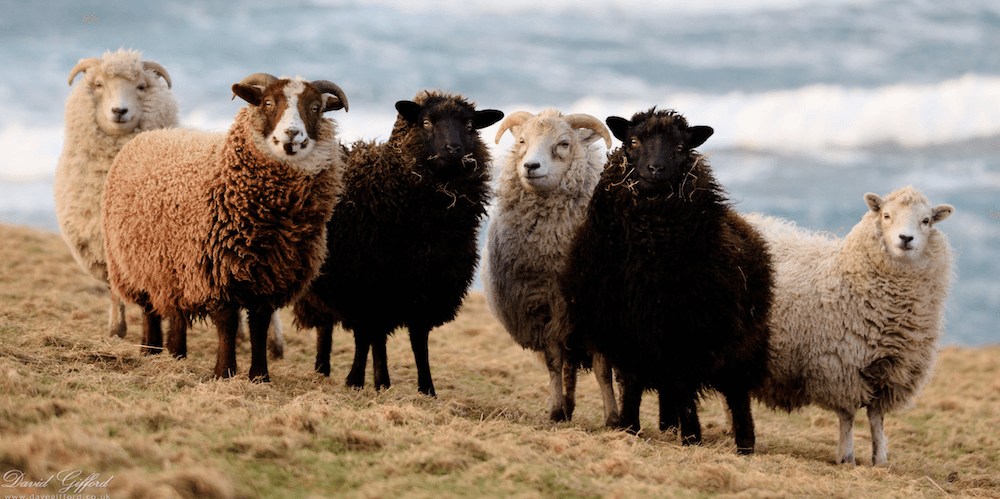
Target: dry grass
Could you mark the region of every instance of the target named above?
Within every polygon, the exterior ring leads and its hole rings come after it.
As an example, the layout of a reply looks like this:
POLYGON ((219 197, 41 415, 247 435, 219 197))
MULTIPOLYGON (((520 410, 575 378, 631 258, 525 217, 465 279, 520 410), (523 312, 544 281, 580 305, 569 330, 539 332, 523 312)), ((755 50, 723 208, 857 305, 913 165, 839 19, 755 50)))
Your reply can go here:
MULTIPOLYGON (((640 437, 603 429, 599 394, 592 376, 582 380, 575 421, 556 425, 546 420, 546 372, 533 356, 517 347, 490 316, 481 295, 471 295, 457 320, 432 332, 430 348, 438 398, 417 395, 416 374, 405 331, 389 343, 391 390, 351 390, 342 385, 354 350, 349 334, 336 333, 331 379, 313 374, 314 332, 294 330, 285 310, 287 358, 271 363, 271 384, 252 384, 241 377, 223 381, 212 379, 216 342, 211 328, 201 323, 190 332, 187 360, 138 354, 139 310, 129 308, 129 333, 125 340, 106 337, 108 294, 79 270, 57 235, 0 225, 0 479, 0 495, 58 494, 67 471, 80 470, 79 480, 98 473, 94 480, 66 491, 67 496, 223 498, 324 497, 616 497, 896 497, 1000 497, 1000 349, 944 349, 934 381, 910 410, 888 415, 889 467, 834 465, 838 422, 833 414, 813 408, 784 415, 756 406, 758 452, 752 457, 737 457, 717 398, 704 400, 701 411, 706 443, 700 448, 681 447, 676 436, 648 429, 640 437)), ((871 459, 867 425, 862 413, 856 431, 859 461, 871 459)), ((655 427, 655 396, 643 405, 643 423, 655 427)), ((250 356, 246 345, 238 353, 244 375, 250 356)))

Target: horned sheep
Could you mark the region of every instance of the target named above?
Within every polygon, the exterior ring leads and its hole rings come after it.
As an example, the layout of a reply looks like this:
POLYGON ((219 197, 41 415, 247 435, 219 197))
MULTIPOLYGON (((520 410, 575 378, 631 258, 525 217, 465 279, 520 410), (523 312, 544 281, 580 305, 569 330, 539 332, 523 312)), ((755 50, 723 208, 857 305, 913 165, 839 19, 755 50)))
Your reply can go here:
MULTIPOLYGON (((172 84, 169 74, 163 66, 153 61, 143 61, 139 51, 120 49, 115 52, 108 51, 100 58, 81 59, 71 70, 68 81, 71 87, 76 76, 82 72, 83 76, 73 88, 66 102, 65 115, 65 140, 54 178, 54 198, 57 217, 61 232, 74 258, 83 270, 99 281, 107 284, 108 276, 101 216, 101 201, 106 177, 114 159, 123 146, 144 131, 178 126, 178 105, 170 91, 172 84)), ((124 301, 112 292, 109 326, 111 336, 125 337, 126 332, 124 301)))
POLYGON ((754 214, 746 217, 765 237, 772 252, 775 269, 775 298, 771 316, 772 359, 767 380, 756 396, 771 407, 788 410, 812 404, 834 411, 841 420, 837 462, 855 464, 853 429, 856 410, 866 406, 872 437, 872 462, 876 465, 887 463, 887 443, 883 427, 884 414, 907 406, 931 376, 943 327, 944 306, 951 283, 954 261, 947 237, 935 225, 949 217, 955 209, 946 203, 932 207, 918 189, 908 186, 883 197, 869 192, 863 197, 869 210, 844 238, 807 231, 786 220, 754 214))
POLYGON ((347 98, 339 87, 327 81, 281 78, 258 72, 231 87, 234 93, 250 104, 240 109, 228 133, 212 133, 175 129, 143 133, 122 148, 107 177, 103 211, 111 289, 144 308, 144 345, 162 344, 160 317, 169 318, 168 350, 175 356, 186 356, 186 326, 193 317, 211 316, 220 336, 215 375, 223 378, 236 374, 235 343, 239 309, 247 309, 252 353, 250 379, 268 381, 267 359, 264 343, 269 322, 276 309, 291 302, 315 278, 326 255, 326 224, 342 188, 343 153, 333 121, 322 117, 324 112, 347 108, 347 98))
MULTIPOLYGON (((584 114, 564 115, 552 108, 534 115, 523 110, 508 116, 498 128, 496 143, 508 129, 516 139, 498 175, 497 196, 488 227, 485 260, 481 273, 485 295, 492 313, 521 347, 541 353, 549 373, 549 417, 554 421, 570 420, 575 406, 575 391, 578 363, 571 359, 566 340, 565 304, 558 282, 573 237, 585 215, 588 203, 606 162, 606 156, 601 148, 591 146, 602 137, 610 150, 611 136, 604 124, 592 116, 584 114)), ((595 373, 604 399, 605 423, 611 427, 620 424, 610 368, 599 354, 593 361, 595 373)))
POLYGON ((295 306, 296 322, 302 327, 317 328, 316 371, 329 376, 333 327, 338 323, 353 331, 356 351, 346 385, 359 388, 363 386, 368 353, 372 352, 375 389, 390 387, 385 346, 388 336, 398 327, 407 326, 416 362, 419 392, 435 396, 428 355, 429 330, 454 318, 471 282, 478 259, 477 238, 488 197, 490 154, 477 131, 500 120, 504 114, 495 110, 479 110, 461 95, 423 91, 412 100, 396 102, 398 117, 386 143, 356 142, 351 149, 345 179, 345 194, 329 222, 329 254, 321 274, 295 306))
POLYGON ((639 406, 644 389, 659 391, 661 430, 679 427, 682 444, 700 444, 701 433, 696 400, 709 387, 720 391, 729 403, 738 453, 753 453, 755 438, 749 393, 763 383, 768 357, 768 319, 772 281, 770 260, 762 237, 730 207, 705 158, 692 149, 704 143, 714 130, 704 126, 689 126, 681 114, 654 108, 628 119, 610 116, 606 121, 614 136, 624 143, 611 154, 589 205, 587 215, 574 240, 562 282, 571 328, 570 344, 580 342, 606 357, 622 379, 622 425, 632 431, 639 431, 639 406))

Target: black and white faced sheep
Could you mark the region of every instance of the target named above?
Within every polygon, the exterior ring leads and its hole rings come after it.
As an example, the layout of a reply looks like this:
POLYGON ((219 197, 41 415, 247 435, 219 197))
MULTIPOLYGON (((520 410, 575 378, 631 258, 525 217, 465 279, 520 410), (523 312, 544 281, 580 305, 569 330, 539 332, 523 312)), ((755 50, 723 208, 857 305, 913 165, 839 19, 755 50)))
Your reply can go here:
MULTIPOLYGON (((554 421, 571 420, 575 402, 575 386, 579 363, 571 359, 566 342, 568 331, 565 320, 565 304, 558 282, 573 237, 586 213, 588 203, 606 162, 606 156, 601 148, 591 146, 602 138, 610 149, 611 136, 604 124, 588 114, 564 115, 552 108, 535 115, 522 111, 509 115, 500 126, 496 141, 509 129, 515 141, 500 171, 496 203, 487 231, 487 252, 481 272, 485 295, 493 314, 520 346, 543 354, 550 378, 549 416, 554 421)), ((606 425, 617 426, 620 422, 609 366, 599 354, 593 361, 594 369, 604 400, 606 425)))
POLYGON ((161 344, 160 317, 168 317, 171 326, 167 347, 174 356, 186 356, 186 328, 192 317, 211 316, 220 338, 215 373, 218 378, 236 374, 235 341, 239 309, 247 309, 252 351, 250 379, 268 381, 265 335, 273 312, 298 296, 318 272, 326 255, 326 225, 342 187, 343 155, 333 120, 323 118, 323 112, 348 108, 343 90, 326 80, 280 79, 259 72, 232 86, 233 92, 250 104, 239 111, 228 133, 208 133, 189 130, 160 130, 141 134, 122 149, 109 172, 105 189, 104 216, 110 283, 114 291, 145 308, 144 345, 161 344))
MULTIPOLYGON (((101 214, 101 201, 107 174, 115 157, 124 145, 144 131, 178 126, 178 106, 170 91, 171 79, 165 68, 154 61, 143 61, 139 51, 121 49, 115 52, 108 51, 100 58, 82 59, 70 72, 69 85, 81 71, 84 75, 73 88, 66 103, 65 116, 66 125, 64 147, 58 163, 54 179, 55 209, 61 232, 76 261, 88 274, 104 283, 109 282, 101 214)), ((112 293, 109 326, 111 336, 125 337, 126 329, 123 299, 112 293)))
POLYGON ((473 104, 458 95, 423 91, 412 101, 397 101, 398 116, 389 139, 383 144, 357 142, 352 146, 345 175, 345 192, 329 223, 329 255, 320 275, 294 309, 298 325, 317 328, 316 370, 329 376, 332 329, 338 322, 354 333, 356 351, 347 386, 363 387, 368 351, 372 351, 375 388, 390 387, 385 347, 387 338, 398 327, 407 326, 417 366, 419 392, 435 395, 428 359, 429 330, 453 319, 472 280, 478 258, 477 235, 489 193, 488 185, 490 156, 477 131, 498 121, 504 114, 495 110, 476 110, 473 104))
POLYGON ((931 376, 944 323, 944 307, 951 284, 954 260, 946 235, 935 226, 950 216, 955 208, 946 204, 932 206, 916 188, 908 187, 896 190, 884 198, 871 192, 863 196, 869 210, 843 239, 804 230, 783 219, 751 214, 746 217, 763 234, 773 255, 775 270, 775 298, 771 316, 772 359, 766 384, 755 394, 770 407, 790 410, 813 403, 835 412, 841 420, 837 462, 855 464, 853 433, 855 415, 860 407, 866 407, 872 436, 872 464, 887 463, 887 443, 883 428, 884 414, 907 406, 931 376))
POLYGON ((701 434, 696 401, 705 389, 713 388, 723 393, 731 409, 736 443, 739 453, 752 453, 755 439, 749 392, 760 386, 767 369, 769 332, 767 324, 772 282, 770 259, 760 235, 731 209, 708 164, 694 150, 714 132, 709 127, 691 126, 675 112, 655 109, 636 114, 631 120, 615 117, 607 118, 608 127, 624 144, 612 153, 591 200, 585 220, 575 238, 562 280, 571 328, 571 343, 581 342, 595 352, 605 355, 622 379, 622 424, 632 431, 639 431, 639 407, 643 390, 659 390, 661 429, 679 426, 683 444, 700 443, 701 434))

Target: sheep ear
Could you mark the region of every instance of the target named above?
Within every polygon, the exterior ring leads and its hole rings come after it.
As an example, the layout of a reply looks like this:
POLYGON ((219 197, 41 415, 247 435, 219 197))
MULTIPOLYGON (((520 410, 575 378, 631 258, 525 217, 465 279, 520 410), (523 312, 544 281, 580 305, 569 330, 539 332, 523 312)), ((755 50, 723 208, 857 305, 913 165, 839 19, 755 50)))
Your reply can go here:
POLYGON ((499 121, 504 117, 504 113, 498 110, 490 109, 476 111, 473 120, 475 130, 476 129, 481 129, 489 126, 499 121))
POLYGON ((613 135, 622 142, 626 142, 628 130, 631 125, 630 121, 617 116, 611 116, 606 119, 606 122, 613 135))
POLYGON ((876 213, 880 212, 881 206, 883 202, 882 198, 878 195, 874 193, 865 193, 864 199, 871 211, 876 213))
POLYGON ((711 127, 705 126, 692 126, 694 127, 689 127, 687 131, 689 136, 687 147, 692 149, 701 145, 709 138, 713 135, 714 131, 711 127))
POLYGON ((932 222, 937 223, 942 221, 946 219, 953 214, 954 210, 953 206, 946 204, 942 204, 937 206, 932 209, 932 222))
POLYGON ((421 105, 411 101, 404 100, 396 102, 395 107, 401 116, 409 123, 417 123, 422 109, 421 105))
POLYGON ((256 86, 247 84, 237 83, 232 86, 232 90, 235 98, 236 95, 248 103, 254 106, 259 106, 261 103, 262 89, 256 86))

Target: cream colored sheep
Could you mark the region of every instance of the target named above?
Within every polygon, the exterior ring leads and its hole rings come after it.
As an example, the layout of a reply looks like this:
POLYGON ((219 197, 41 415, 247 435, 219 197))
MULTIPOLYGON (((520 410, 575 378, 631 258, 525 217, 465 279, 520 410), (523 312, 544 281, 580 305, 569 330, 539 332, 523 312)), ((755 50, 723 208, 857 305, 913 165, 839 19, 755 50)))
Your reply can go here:
MULTIPOLYGON (((70 72, 69 85, 81 71, 83 76, 70 93, 66 103, 65 116, 66 125, 64 147, 57 166, 54 183, 56 213, 62 234, 78 264, 92 277, 107 284, 108 278, 101 215, 101 202, 105 179, 115 157, 123 146, 143 131, 178 126, 178 106, 169 89, 171 85, 170 76, 162 66, 152 61, 143 61, 139 51, 120 49, 115 52, 106 52, 102 58, 82 59, 70 72)), ((112 292, 109 327, 111 335, 125 336, 124 301, 112 292)))
MULTIPOLYGON (((564 319, 565 305, 557 278, 564 267, 569 245, 586 212, 590 198, 603 170, 606 156, 602 149, 591 146, 602 137, 609 148, 612 136, 598 119, 586 114, 564 115, 555 109, 547 109, 536 115, 523 111, 512 114, 501 125, 495 139, 497 143, 508 128, 516 140, 500 171, 496 203, 487 231, 487 252, 481 272, 485 293, 491 310, 515 341, 524 348, 541 353, 549 372, 550 382, 549 415, 555 421, 571 419, 575 403, 575 386, 579 362, 571 357, 567 345, 568 329, 564 319)), ((602 355, 593 358, 594 370, 604 398, 605 424, 616 427, 620 421, 609 368, 602 355)))
POLYGON ((887 444, 883 429, 883 417, 887 412, 906 407, 931 376, 944 323, 944 304, 951 285, 954 259, 947 237, 934 226, 952 214, 955 208, 946 204, 932 206, 916 188, 906 186, 883 198, 870 192, 863 197, 870 209, 844 239, 804 230, 785 220, 753 214, 746 217, 768 240, 776 272, 775 299, 770 319, 772 358, 764 388, 755 394, 770 407, 789 410, 812 403, 834 411, 841 420, 837 462, 854 464, 853 425, 857 409, 866 407, 872 435, 872 464, 887 463, 887 444))

